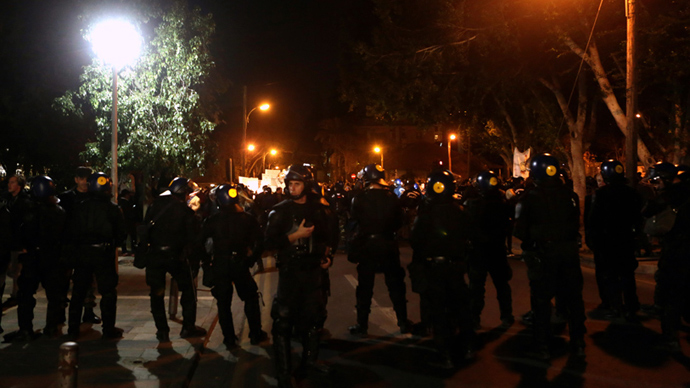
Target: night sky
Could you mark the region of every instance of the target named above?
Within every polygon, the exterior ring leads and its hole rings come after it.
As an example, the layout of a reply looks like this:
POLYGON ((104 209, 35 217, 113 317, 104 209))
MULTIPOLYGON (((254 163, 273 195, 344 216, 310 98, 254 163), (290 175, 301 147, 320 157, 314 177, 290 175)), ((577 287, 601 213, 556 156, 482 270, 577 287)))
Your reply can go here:
MULTIPOLYGON (((217 130, 235 136, 241 134, 242 86, 247 84, 249 109, 264 101, 269 101, 273 107, 269 113, 253 113, 249 124, 248 137, 284 139, 293 147, 317 151, 313 139, 319 120, 336 116, 343 112, 343 105, 337 102, 339 35, 339 1, 298 0, 294 1, 263 0, 257 1, 189 0, 190 5, 201 7, 204 13, 212 13, 217 26, 212 48, 219 69, 230 82, 230 86, 218 103, 225 114, 217 130)), ((69 89, 77 89, 82 66, 89 63, 92 55, 88 43, 81 37, 79 16, 84 8, 99 3, 94 1, 14 0, 3 2, 0 20, 0 105, 3 131, 14 130, 23 126, 42 127, 45 141, 82 142, 85 129, 57 133, 49 121, 55 120, 49 107, 53 100, 69 89), (46 112, 47 120, 35 116, 36 111, 46 112)), ((78 163, 76 153, 68 162, 78 163)))

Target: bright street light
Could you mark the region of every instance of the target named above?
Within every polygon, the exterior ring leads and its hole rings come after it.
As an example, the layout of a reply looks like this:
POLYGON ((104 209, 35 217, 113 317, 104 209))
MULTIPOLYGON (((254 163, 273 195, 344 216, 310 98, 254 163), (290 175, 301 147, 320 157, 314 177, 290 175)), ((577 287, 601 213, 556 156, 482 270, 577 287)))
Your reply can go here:
POLYGON ((380 146, 375 146, 373 150, 375 153, 379 153, 380 155, 380 164, 383 169, 384 162, 383 164, 384 158, 382 148, 378 147, 380 146))
POLYGON ((112 158, 111 177, 114 187, 112 194, 113 198, 117 198, 119 189, 117 153, 117 71, 122 68, 130 64, 134 63, 139 56, 142 42, 142 39, 133 25, 121 19, 112 19, 101 22, 92 29, 89 37, 94 53, 107 65, 112 66, 113 78, 112 95, 113 100, 112 117, 112 131, 111 152, 112 158))
POLYGON ((271 156, 272 155, 276 155, 277 154, 277 150, 273 149, 270 151, 271 156))
POLYGON ((251 152, 253 152, 255 150, 255 146, 253 144, 249 144, 247 147, 247 150, 251 152))
MULTIPOLYGON (((269 103, 264 103, 259 106, 257 106, 252 109, 247 113, 247 87, 243 85, 243 138, 242 147, 246 146, 247 142, 247 128, 249 121, 250 115, 257 109, 263 111, 267 111, 270 107, 269 103)), ((243 147, 242 158, 242 175, 245 175, 246 163, 246 153, 243 147)))

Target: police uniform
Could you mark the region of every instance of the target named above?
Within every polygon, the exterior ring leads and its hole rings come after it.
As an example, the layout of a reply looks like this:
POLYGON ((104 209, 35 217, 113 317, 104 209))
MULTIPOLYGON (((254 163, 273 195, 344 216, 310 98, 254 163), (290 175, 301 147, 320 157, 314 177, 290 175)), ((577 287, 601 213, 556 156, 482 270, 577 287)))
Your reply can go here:
POLYGON ((212 240, 213 251, 210 266, 204 264, 204 271, 210 270, 212 293, 217 301, 219 322, 224 336, 226 345, 232 347, 236 345, 237 337, 235 333, 231 308, 233 293, 233 283, 237 290, 238 296, 244 303, 244 309, 250 331, 249 336, 252 344, 257 344, 266 338, 266 333, 261 330, 261 315, 259 303, 258 288, 249 270, 254 258, 261 255, 260 246, 261 233, 258 221, 238 207, 238 195, 236 187, 232 185, 221 185, 216 192, 217 200, 220 205, 220 211, 207 219, 203 226, 203 241, 212 240))
POLYGON ((69 217, 66 229, 66 244, 71 245, 74 259, 73 286, 72 297, 69 308, 68 333, 74 337, 78 337, 85 296, 95 276, 101 298, 100 307, 102 318, 104 338, 118 338, 122 336, 122 331, 115 327, 117 304, 117 293, 116 289, 119 279, 116 267, 116 249, 126 236, 124 217, 118 206, 110 200, 110 192, 112 185, 109 177, 102 173, 94 173, 89 178, 89 195, 85 200, 74 205, 73 214, 69 217))
POLYGON ((676 183, 672 183, 677 176, 678 169, 673 165, 667 162, 662 162, 654 166, 652 178, 661 180, 665 183, 658 199, 645 210, 647 216, 652 216, 667 208, 675 209, 676 215, 675 220, 670 231, 661 237, 662 250, 657 272, 655 276, 657 282, 655 298, 661 306, 662 347, 671 352, 681 352, 681 347, 678 339, 683 311, 690 296, 690 246, 690 184, 685 178, 676 183))
POLYGON ((471 220, 472 228, 471 242, 472 246, 469 263, 469 277, 473 322, 475 326, 479 326, 481 313, 485 305, 485 286, 487 275, 490 275, 496 291, 502 324, 507 327, 515 321, 512 312, 512 295, 509 283, 512 277, 512 269, 508 263, 504 240, 512 218, 511 207, 505 198, 504 192, 498 188, 498 177, 490 171, 483 171, 477 177, 478 195, 466 201, 465 206, 471 220))
POLYGON ((32 200, 27 207, 20 233, 26 252, 22 257, 22 271, 18 280, 19 285, 17 314, 20 332, 17 339, 32 339, 34 332, 33 326, 34 310, 36 303, 34 296, 40 283, 44 288, 48 302, 44 334, 51 335, 56 334, 60 316, 61 300, 61 285, 60 256, 61 240, 65 223, 65 212, 55 201, 55 188, 51 178, 44 176, 40 176, 33 179, 31 186, 32 200))
POLYGON ((554 296, 559 297, 568 313, 568 320, 571 350, 578 355, 584 355, 585 314, 582 295, 583 281, 579 257, 579 202, 575 193, 564 185, 559 176, 558 161, 548 154, 534 156, 530 164, 530 176, 536 181, 536 187, 526 192, 516 207, 516 219, 514 235, 522 241, 523 257, 527 265, 530 284, 532 309, 534 313, 534 323, 533 327, 539 358, 550 358, 548 346, 550 334, 551 300, 554 296))
POLYGON ((402 334, 411 331, 411 324, 407 318, 406 286, 404 282, 405 272, 400 263, 398 244, 396 240, 396 234, 403 224, 403 210, 399 199, 388 189, 383 168, 378 165, 369 165, 363 170, 362 174, 368 188, 356 195, 352 202, 351 218, 358 230, 350 246, 348 260, 357 263, 358 282, 356 293, 357 324, 349 328, 352 334, 367 335, 368 320, 373 292, 375 276, 378 272, 383 274, 402 334), (371 184, 377 184, 382 188, 373 188, 371 184))
POLYGON ((636 291, 635 269, 639 266, 635 256, 636 238, 636 230, 641 227, 642 200, 639 194, 625 183, 623 164, 612 160, 602 163, 601 173, 606 185, 598 188, 594 194, 587 224, 586 237, 587 244, 594 253, 596 275, 603 298, 602 302, 611 309, 610 317, 617 317, 623 315, 631 319, 640 306, 636 291))
POLYGON ((145 224, 155 220, 155 224, 149 230, 150 255, 146 268, 146 282, 150 289, 151 310, 157 330, 157 338, 162 342, 169 341, 169 327, 166 315, 164 297, 166 285, 166 276, 168 272, 177 283, 181 295, 180 302, 183 318, 182 328, 180 336, 184 338, 205 335, 205 330, 195 325, 197 304, 194 277, 201 258, 200 224, 192 209, 186 205, 186 196, 195 190, 195 183, 185 178, 177 177, 170 183, 169 190, 158 196, 147 211, 144 222, 145 224))
POLYGON ((448 171, 435 171, 429 175, 427 187, 427 198, 420 208, 411 233, 411 243, 413 250, 413 261, 409 267, 412 289, 428 302, 428 308, 434 336, 434 343, 441 356, 440 362, 436 365, 449 368, 453 366, 451 359, 451 341, 457 328, 460 333, 465 348, 464 357, 472 357, 471 344, 473 333, 470 312, 470 302, 469 291, 464 277, 469 249, 470 226, 469 219, 458 203, 454 201, 452 197, 455 188, 453 175, 448 171))
POLYGON ((312 192, 310 186, 314 184, 312 174, 306 167, 292 165, 285 177, 286 191, 290 198, 276 205, 270 213, 265 233, 264 246, 266 250, 277 251, 276 262, 279 273, 278 289, 272 306, 271 315, 274 321, 272 330, 276 369, 279 387, 289 386, 292 372, 290 339, 294 328, 297 333, 302 335, 303 353, 301 369, 317 367, 319 339, 318 330, 326 315, 326 302, 323 290, 325 280, 322 265, 330 251, 337 246, 337 232, 332 229, 332 218, 328 204, 312 192), (298 230, 303 221, 305 227, 314 227, 310 237, 290 241, 288 236, 298 230), (303 192, 298 196, 289 192, 289 183, 294 180, 304 182, 303 192), (306 196, 306 203, 298 203, 303 196, 306 196))

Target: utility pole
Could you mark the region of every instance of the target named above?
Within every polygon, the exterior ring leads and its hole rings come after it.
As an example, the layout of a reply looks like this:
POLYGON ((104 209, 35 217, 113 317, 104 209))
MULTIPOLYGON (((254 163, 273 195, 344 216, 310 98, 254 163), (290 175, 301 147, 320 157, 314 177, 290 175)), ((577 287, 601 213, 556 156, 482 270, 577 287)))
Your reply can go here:
POLYGON ((636 16, 635 7, 635 0, 626 0, 627 36, 626 82, 626 119, 627 135, 625 141, 626 175, 631 185, 635 185, 635 180, 637 169, 637 138, 638 136, 636 122, 637 101, 636 68, 635 29, 636 16))
POLYGON ((247 87, 246 84, 243 88, 243 113, 242 117, 243 121, 243 138, 241 148, 242 149, 241 154, 241 175, 244 176, 246 175, 245 167, 246 163, 246 156, 247 138, 246 140, 247 132, 247 87))

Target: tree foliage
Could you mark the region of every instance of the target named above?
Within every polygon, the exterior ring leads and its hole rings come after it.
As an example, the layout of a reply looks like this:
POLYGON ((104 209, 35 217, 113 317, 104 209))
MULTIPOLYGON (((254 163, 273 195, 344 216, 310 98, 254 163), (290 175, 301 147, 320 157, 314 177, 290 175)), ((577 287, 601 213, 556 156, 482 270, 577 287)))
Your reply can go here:
MULTIPOLYGON (((118 71, 118 161, 121 169, 128 171, 136 170, 191 174, 203 171, 204 163, 213 151, 207 142, 209 135, 214 128, 215 107, 208 83, 212 81, 214 64, 209 47, 215 27, 211 14, 202 14, 199 8, 189 9, 184 2, 178 1, 159 17, 153 16, 147 23, 156 23, 151 39, 144 46, 141 57, 134 66, 118 71)), ((102 168, 112 163, 110 153, 113 71, 94 59, 92 63, 85 67, 80 79, 82 83, 78 90, 70 91, 56 101, 56 106, 64 112, 95 121, 96 128, 93 141, 89 142, 82 156, 86 162, 102 168)))

